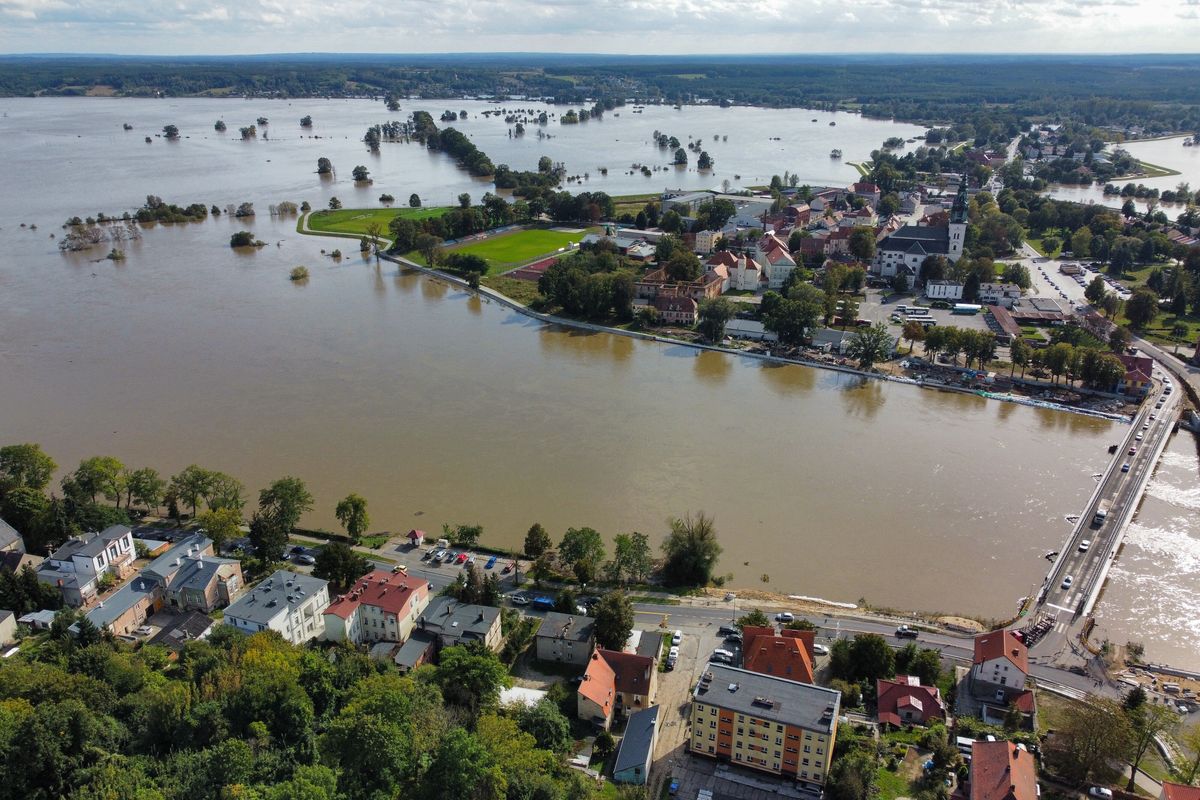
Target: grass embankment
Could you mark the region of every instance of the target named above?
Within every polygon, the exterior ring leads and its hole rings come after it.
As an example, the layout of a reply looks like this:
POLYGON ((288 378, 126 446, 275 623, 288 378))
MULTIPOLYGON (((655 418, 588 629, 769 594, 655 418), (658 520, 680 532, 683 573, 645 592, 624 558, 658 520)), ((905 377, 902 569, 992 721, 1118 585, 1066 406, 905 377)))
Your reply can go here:
POLYGON ((1047 252, 1041 238, 1033 237, 1026 237, 1025 242, 1041 255, 1050 258, 1056 258, 1061 252, 1062 248, 1061 244, 1051 252, 1047 252))
POLYGON ((845 162, 850 166, 854 167, 859 173, 861 177, 867 177, 870 170, 870 162, 845 162))
POLYGON ((1132 174, 1116 177, 1108 181, 1114 183, 1136 179, 1155 178, 1173 176, 1181 174, 1178 170, 1138 160, 1138 170, 1132 174))
POLYGON ((485 275, 480 280, 481 285, 498 292, 521 304, 528 306, 540 297, 537 282, 506 277, 502 275, 485 275))
POLYGON ((616 196, 612 198, 614 205, 614 216, 618 217, 627 213, 635 216, 638 212, 642 211, 649 201, 658 204, 661 199, 661 195, 657 193, 648 193, 646 194, 639 194, 616 196))
POLYGON ((430 207, 426 208, 393 208, 320 210, 311 212, 308 216, 308 225, 313 231, 354 236, 368 236, 368 226, 374 223, 379 224, 383 235, 388 236, 388 226, 392 219, 399 217, 416 220, 438 217, 449 211, 449 207, 430 207))

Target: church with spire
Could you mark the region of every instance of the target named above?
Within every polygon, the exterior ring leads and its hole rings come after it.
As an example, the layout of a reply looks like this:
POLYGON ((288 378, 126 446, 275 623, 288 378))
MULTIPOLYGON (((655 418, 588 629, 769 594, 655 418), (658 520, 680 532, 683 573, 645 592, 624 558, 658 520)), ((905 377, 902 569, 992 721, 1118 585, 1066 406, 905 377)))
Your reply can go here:
POLYGON ((942 226, 904 225, 878 244, 871 271, 884 278, 892 279, 897 273, 907 277, 910 288, 917 278, 922 262, 930 255, 940 255, 954 263, 962 257, 968 223, 967 177, 963 175, 950 212, 948 225, 942 226))

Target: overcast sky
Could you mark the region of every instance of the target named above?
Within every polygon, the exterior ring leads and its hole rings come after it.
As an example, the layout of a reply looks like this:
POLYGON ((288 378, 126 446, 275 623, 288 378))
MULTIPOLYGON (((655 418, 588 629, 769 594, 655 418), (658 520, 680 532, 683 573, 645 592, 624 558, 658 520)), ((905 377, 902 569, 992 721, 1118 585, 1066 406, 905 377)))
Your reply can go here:
POLYGON ((656 54, 846 52, 1200 52, 1200 0, 374 0, 163 0, 136 3, 129 0, 0 0, 0 52, 74 52, 140 54, 222 54, 292 52, 479 52, 512 51, 656 54))

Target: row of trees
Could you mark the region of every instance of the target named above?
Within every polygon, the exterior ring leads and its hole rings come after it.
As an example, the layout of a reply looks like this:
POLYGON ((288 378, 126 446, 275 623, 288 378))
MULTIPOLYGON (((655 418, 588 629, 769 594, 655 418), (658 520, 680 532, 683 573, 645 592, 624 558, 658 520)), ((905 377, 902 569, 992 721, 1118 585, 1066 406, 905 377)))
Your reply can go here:
MULTIPOLYGON (((614 583, 641 583, 649 578, 655 566, 649 538, 641 533, 618 534, 615 538, 613 558, 607 562, 605 543, 600 533, 589 527, 567 529, 555 552, 552 538, 540 524, 535 523, 526 534, 523 548, 526 555, 535 559, 534 577, 539 579, 552 575, 555 562, 572 570, 580 583, 589 583, 601 576, 614 583)), ((676 586, 704 586, 713 580, 716 565, 722 551, 713 518, 702 513, 668 520, 669 531, 661 547, 663 552, 662 573, 668 584, 676 586)))

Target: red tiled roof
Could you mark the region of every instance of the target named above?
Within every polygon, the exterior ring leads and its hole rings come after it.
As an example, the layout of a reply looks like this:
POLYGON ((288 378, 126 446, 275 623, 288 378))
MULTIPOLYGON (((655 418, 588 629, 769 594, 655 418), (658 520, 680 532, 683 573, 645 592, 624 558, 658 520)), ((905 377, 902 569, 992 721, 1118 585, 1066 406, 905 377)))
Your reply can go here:
POLYGON ((728 267, 734 267, 737 263, 737 256, 729 251, 719 251, 711 256, 706 263, 709 265, 724 265, 728 267))
POLYGON ((915 678, 898 674, 894 680, 877 679, 877 707, 879 720, 898 726, 904 724, 896 710, 902 707, 914 707, 921 713, 921 722, 926 722, 930 719, 945 719, 945 707, 938 688, 920 685, 915 678))
POLYGON ((341 596, 327 608, 325 613, 333 614, 347 620, 357 607, 362 604, 377 607, 389 613, 401 615, 414 596, 415 592, 426 586, 426 581, 399 573, 393 573, 380 570, 374 570, 358 580, 347 593, 341 596))
POLYGON ((599 654, 610 652, 597 649, 592 655, 578 690, 580 694, 602 708, 606 718, 611 715, 613 705, 615 701, 616 679, 615 672, 606 659, 599 654))
POLYGON ((1162 797, 1166 800, 1200 800, 1200 787, 1196 787, 1188 786, 1168 781, 1164 781, 1162 785, 1162 797))
POLYGON ((1032 690, 1023 690, 1011 698, 1011 703, 1016 706, 1019 711, 1026 714, 1031 714, 1034 710, 1034 694, 1032 690))
POLYGON ((1031 754, 1011 743, 1003 741, 990 742, 978 741, 973 744, 970 772, 970 800, 1037 800, 1038 794, 1034 758, 1031 754))
POLYGON ((685 313, 695 313, 697 308, 697 304, 692 298, 685 296, 673 296, 660 294, 654 298, 654 307, 660 311, 665 311, 685 313))
POLYGON ((1125 382, 1132 382, 1147 383, 1151 381, 1153 366, 1153 361, 1149 357, 1124 354, 1116 355, 1126 367, 1125 382))
POLYGON ((1004 630, 980 634, 975 637, 974 644, 974 664, 980 664, 993 659, 1002 657, 1006 658, 1024 673, 1028 673, 1027 647, 1015 637, 1011 631, 1004 630))
POLYGON ((781 631, 781 635, 785 637, 799 639, 802 643, 811 664, 815 659, 814 645, 815 643, 815 631, 811 630, 796 630, 785 628, 781 631))
POLYGON ((780 677, 805 683, 811 683, 813 679, 813 669, 811 659, 804 642, 800 637, 796 637, 776 635, 773 628, 763 628, 745 627, 743 631, 743 649, 745 670, 780 677))

